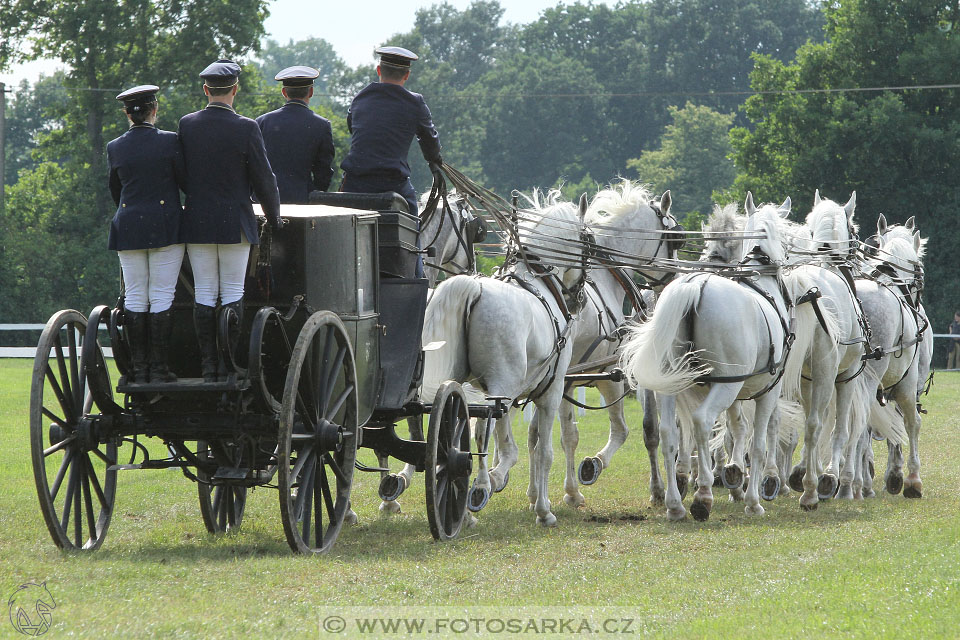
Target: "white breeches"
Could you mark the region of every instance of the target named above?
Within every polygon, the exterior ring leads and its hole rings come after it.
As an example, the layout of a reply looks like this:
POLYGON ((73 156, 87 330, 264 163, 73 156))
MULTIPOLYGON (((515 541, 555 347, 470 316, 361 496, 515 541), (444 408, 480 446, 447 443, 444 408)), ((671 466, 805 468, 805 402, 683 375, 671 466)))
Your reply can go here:
POLYGON ((184 244, 175 244, 160 248, 118 251, 118 255, 120 260, 124 284, 124 307, 133 312, 147 312, 158 313, 169 309, 172 305, 177 281, 184 252, 184 244))
POLYGON ((246 241, 235 244, 187 244, 187 251, 193 273, 196 303, 208 306, 216 306, 219 297, 221 304, 228 304, 242 298, 244 294, 244 282, 251 245, 246 241))

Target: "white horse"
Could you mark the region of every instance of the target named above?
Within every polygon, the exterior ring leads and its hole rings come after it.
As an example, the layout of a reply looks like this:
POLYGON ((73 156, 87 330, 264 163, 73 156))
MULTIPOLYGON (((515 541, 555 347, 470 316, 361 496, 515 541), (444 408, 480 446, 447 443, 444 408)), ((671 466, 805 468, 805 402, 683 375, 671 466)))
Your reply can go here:
MULTIPOLYGON (((581 239, 587 202, 584 195, 579 205, 558 202, 559 192, 549 195, 547 208, 523 211, 518 230, 520 246, 509 247, 519 258, 502 269, 498 277, 455 276, 440 283, 428 305, 423 332, 423 343, 444 342, 442 347, 425 355, 424 395, 447 379, 470 383, 490 397, 506 397, 510 403, 525 397, 536 406, 529 433, 532 480, 527 492, 538 523, 550 526, 557 524, 547 493, 548 475, 553 456, 551 434, 563 392, 564 378, 572 351, 575 316, 564 308, 569 302, 555 296, 559 283, 568 288, 583 282, 582 268, 545 265, 532 255, 523 256, 519 251, 549 255, 551 246, 568 253, 567 262, 574 265, 582 255, 581 239)), ((488 470, 487 456, 480 457, 477 477, 468 501, 474 511, 485 503, 490 491, 499 491, 505 484, 509 470, 517 462, 518 452, 507 415, 496 421, 498 465, 488 470)), ((477 433, 478 449, 486 452, 491 428, 478 423, 477 433)))
POLYGON ((450 190, 447 195, 448 208, 441 199, 435 208, 425 209, 430 195, 425 193, 421 198, 420 225, 420 238, 424 249, 432 248, 435 255, 424 259, 424 272, 431 289, 435 287, 440 271, 453 275, 477 272, 473 246, 477 242, 481 242, 486 235, 486 227, 483 220, 472 212, 465 199, 458 195, 455 190, 450 190))
MULTIPOLYGON (((585 222, 599 249, 610 251, 608 260, 602 255, 596 256, 588 273, 585 297, 573 346, 571 365, 600 361, 609 363, 603 370, 613 367, 623 339, 624 304, 627 300, 637 315, 648 302, 632 282, 630 271, 637 271, 649 281, 655 281, 663 274, 645 271, 642 267, 629 270, 608 265, 625 262, 641 264, 650 259, 675 256, 675 241, 664 234, 679 223, 670 215, 671 198, 669 190, 655 201, 647 187, 624 178, 616 185, 600 191, 592 200, 585 216, 585 222)), ((593 484, 603 470, 609 467, 613 456, 626 440, 629 430, 625 420, 623 403, 626 387, 623 381, 599 380, 579 384, 598 388, 607 409, 610 423, 608 441, 598 453, 583 460, 575 471, 576 448, 579 442, 574 406, 565 399, 560 407, 561 441, 566 460, 564 502, 578 508, 585 500, 578 487, 578 479, 585 484, 593 484)), ((656 411, 652 391, 645 396, 643 430, 651 468, 650 482, 651 500, 662 503, 664 490, 656 459, 659 437, 656 431, 656 411)), ((568 382, 566 391, 577 385, 568 382)))
MULTIPOLYGON (((872 331, 872 344, 882 350, 882 358, 866 363, 878 381, 877 397, 894 399, 903 417, 910 446, 910 454, 907 461, 908 475, 902 482, 904 497, 922 498, 922 482, 920 478, 919 435, 921 420, 917 406, 918 396, 926 379, 932 350, 932 332, 919 299, 920 284, 917 278, 925 243, 913 226, 888 227, 884 216, 878 222, 878 256, 868 260, 869 278, 856 280, 857 289, 872 331)), ((901 487, 902 453, 895 442, 889 448, 890 459, 885 480, 888 492, 897 493, 901 487)), ((843 450, 854 462, 849 471, 845 467, 841 476, 841 487, 867 475, 855 466, 864 460, 848 446, 843 450)), ((866 425, 862 423, 852 438, 859 438, 866 425)), ((834 441, 834 457, 843 443, 834 441)))
MULTIPOLYGON (((809 287, 803 276, 779 273, 786 258, 779 236, 778 220, 790 213, 789 197, 780 207, 765 204, 757 210, 749 193, 744 206, 748 215, 746 232, 763 232, 766 238, 745 244, 740 264, 756 273, 735 280, 707 273, 686 275, 665 286, 651 321, 634 329, 624 349, 624 367, 633 382, 659 392, 660 428, 667 479, 666 505, 668 518, 678 520, 685 516, 675 474, 678 439, 676 414, 678 405, 689 416, 700 452, 709 452, 710 432, 719 414, 739 399, 757 399, 751 455, 757 481, 750 482, 744 499, 747 514, 763 514, 758 491, 761 476, 779 479, 772 446, 768 449, 768 425, 783 386, 797 394, 803 357, 811 341, 816 320, 808 305, 795 308, 794 343, 790 349, 790 306, 809 287)), ((708 454, 698 456, 697 490, 691 510, 695 519, 707 520, 713 501, 712 491, 713 477, 708 454)))

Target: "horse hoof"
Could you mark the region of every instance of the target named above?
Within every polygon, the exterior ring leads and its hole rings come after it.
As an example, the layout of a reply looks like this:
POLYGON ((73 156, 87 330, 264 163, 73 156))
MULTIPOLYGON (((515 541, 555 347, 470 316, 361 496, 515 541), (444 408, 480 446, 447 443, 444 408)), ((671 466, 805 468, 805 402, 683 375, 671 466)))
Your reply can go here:
POLYGON ((468 514, 468 518, 465 524, 467 528, 474 528, 480 522, 477 518, 472 515, 468 514))
POLYGON ((396 501, 407 487, 407 481, 404 476, 397 474, 390 474, 382 478, 378 490, 379 497, 386 503, 396 501))
POLYGON ((805 470, 803 466, 798 465, 793 468, 789 477, 789 485, 792 490, 800 492, 804 491, 803 482, 805 475, 805 470))
POLYGON ((779 493, 780 489, 780 480, 778 476, 768 476, 762 481, 760 488, 760 493, 762 500, 771 501, 775 499, 779 493))
POLYGON ((677 487, 681 497, 681 499, 685 498, 688 488, 688 481, 689 477, 685 474, 677 474, 676 477, 677 487))
POLYGON ((829 474, 820 475, 817 488, 818 494, 818 499, 823 500, 832 499, 836 494, 839 487, 839 482, 836 476, 829 474))
POLYGON ((910 499, 918 499, 922 498, 922 490, 918 488, 910 486, 903 489, 903 497, 910 499))
POLYGON ((537 516, 536 520, 537 524, 546 527, 557 527, 557 519, 555 515, 549 512, 546 516, 537 516))
POLYGON ((467 506, 470 511, 476 513, 483 509, 488 503, 490 496, 490 491, 485 487, 478 487, 474 486, 468 495, 467 506))
POLYGON ((676 522, 684 520, 686 515, 686 511, 681 504, 681 506, 674 509, 669 507, 667 511, 667 516, 669 520, 676 522))
POLYGON ((897 471, 893 471, 887 476, 886 483, 886 491, 892 495, 896 495, 900 493, 903 487, 903 477, 901 472, 897 471))
POLYGON ((695 520, 700 522, 707 521, 710 515, 711 505, 698 499, 694 499, 690 508, 690 513, 695 520))
POLYGON ((849 500, 853 500, 853 492, 852 485, 848 484, 842 484, 839 489, 836 498, 838 499, 849 500))
POLYGON ((382 501, 379 507, 379 511, 384 514, 394 514, 401 513, 401 506, 398 502, 394 501, 382 501))
POLYGON ((903 494, 905 498, 914 499, 922 498, 922 485, 918 474, 912 474, 906 481, 903 490, 903 494))
POLYGON ((495 485, 494 493, 498 493, 504 490, 507 485, 509 481, 509 470, 504 476, 502 483, 495 485))
POLYGON ((603 468, 600 459, 596 457, 585 457, 578 467, 578 478, 581 484, 589 486, 596 482, 603 468))
POLYGON ((585 503, 585 499, 583 495, 578 493, 577 495, 573 495, 565 494, 563 498, 564 503, 573 508, 578 508, 582 507, 585 503))
POLYGON ((744 509, 745 514, 751 516, 759 516, 764 515, 765 509, 759 504, 754 505, 746 505, 744 509))
POLYGON ((799 504, 802 511, 809 512, 817 510, 818 506, 818 502, 806 503, 801 501, 799 504))
POLYGON ((864 488, 862 494, 864 499, 867 499, 872 498, 876 496, 876 492, 871 488, 870 489, 864 488))
MULTIPOLYGON (((351 525, 356 525, 358 522, 358 517, 356 513, 350 508, 344 516, 344 524, 351 525)), ((398 509, 399 511, 399 504, 398 509)))
POLYGON ((731 464, 725 466, 721 472, 722 485, 729 490, 730 489, 743 486, 744 474, 737 464, 731 464))

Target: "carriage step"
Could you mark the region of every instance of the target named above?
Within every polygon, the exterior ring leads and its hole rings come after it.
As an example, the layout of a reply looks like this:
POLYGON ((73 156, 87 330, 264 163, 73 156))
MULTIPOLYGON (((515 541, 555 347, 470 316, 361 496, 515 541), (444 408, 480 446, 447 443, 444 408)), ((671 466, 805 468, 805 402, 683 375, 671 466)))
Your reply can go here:
POLYGON ((248 468, 227 467, 218 467, 213 477, 213 480, 240 480, 244 479, 248 476, 249 472, 248 468))
POLYGON ((117 393, 173 393, 207 391, 214 392, 221 392, 242 391, 250 388, 250 382, 248 378, 237 379, 234 375, 224 381, 207 382, 202 378, 180 378, 175 382, 162 382, 128 383, 122 377, 117 387, 117 393))

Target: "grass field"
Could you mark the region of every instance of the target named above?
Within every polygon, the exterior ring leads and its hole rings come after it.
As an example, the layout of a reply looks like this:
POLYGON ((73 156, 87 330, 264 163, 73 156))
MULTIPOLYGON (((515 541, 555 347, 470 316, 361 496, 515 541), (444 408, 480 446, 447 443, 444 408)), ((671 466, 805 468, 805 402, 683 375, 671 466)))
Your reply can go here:
MULTIPOLYGON (((551 494, 560 526, 552 530, 536 527, 525 496, 527 465, 525 449, 508 489, 494 497, 477 524, 454 543, 433 543, 423 505, 422 475, 402 498, 403 515, 380 517, 375 475, 358 473, 352 496, 361 524, 343 529, 332 553, 322 557, 293 557, 283 538, 276 491, 261 488, 251 494, 241 532, 221 538, 207 535, 200 518, 195 487, 177 471, 121 471, 115 515, 104 546, 96 553, 66 554, 54 547, 39 512, 30 462, 28 420, 31 361, 0 360, 0 441, 6 449, 0 477, 0 598, 10 595, 21 583, 44 581, 57 603, 48 637, 318 637, 319 611, 371 605, 390 615, 404 606, 486 605, 508 616, 520 606, 619 607, 636 619, 631 631, 661 637, 877 637, 906 638, 957 637, 960 632, 960 436, 960 374, 939 374, 929 397, 922 433, 924 499, 913 501, 887 494, 865 502, 826 502, 814 513, 801 513, 794 497, 768 504, 765 517, 746 517, 741 504, 728 503, 722 489, 709 522, 668 523, 662 510, 647 503, 648 466, 639 431, 640 408, 631 400, 626 411, 634 433, 595 486, 583 488, 588 506, 575 511, 562 504, 562 456, 557 428, 551 494)), ((581 418, 581 454, 594 454, 606 439, 605 411, 581 418)), ((0 637, 21 637, 9 622, 0 620, 0 637)), ((886 464, 885 445, 876 444, 878 477, 886 464)))

